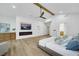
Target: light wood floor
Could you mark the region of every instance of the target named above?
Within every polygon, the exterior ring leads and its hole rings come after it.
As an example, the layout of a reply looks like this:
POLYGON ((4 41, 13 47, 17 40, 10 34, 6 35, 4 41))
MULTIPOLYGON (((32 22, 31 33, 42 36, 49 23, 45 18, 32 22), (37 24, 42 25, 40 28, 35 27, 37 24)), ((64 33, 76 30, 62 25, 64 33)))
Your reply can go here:
POLYGON ((23 39, 12 41, 10 41, 10 43, 11 49, 4 55, 7 56, 49 56, 49 55, 39 48, 38 47, 37 45, 39 40, 50 37, 47 35, 45 36, 37 37, 35 38, 23 39))

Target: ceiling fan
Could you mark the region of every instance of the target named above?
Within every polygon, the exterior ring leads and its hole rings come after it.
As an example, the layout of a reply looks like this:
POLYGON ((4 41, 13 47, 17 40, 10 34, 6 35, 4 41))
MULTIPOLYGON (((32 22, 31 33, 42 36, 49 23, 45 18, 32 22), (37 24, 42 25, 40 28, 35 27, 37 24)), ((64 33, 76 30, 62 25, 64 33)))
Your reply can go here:
POLYGON ((44 17, 44 13, 45 14, 41 7, 40 8, 40 15, 37 17, 34 18, 39 18, 46 19, 48 18, 44 17))
POLYGON ((41 7, 40 9, 40 18, 47 19, 42 15, 44 15, 44 11, 42 11, 41 7))

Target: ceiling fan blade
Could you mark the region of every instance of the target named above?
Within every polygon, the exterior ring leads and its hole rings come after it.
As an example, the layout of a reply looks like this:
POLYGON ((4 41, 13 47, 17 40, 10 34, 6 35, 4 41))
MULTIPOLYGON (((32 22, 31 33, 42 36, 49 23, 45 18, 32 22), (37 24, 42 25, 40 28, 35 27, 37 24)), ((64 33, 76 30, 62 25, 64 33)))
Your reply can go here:
POLYGON ((43 11, 40 16, 41 18, 44 14, 44 13, 43 11))
POLYGON ((41 17, 41 18, 46 19, 45 17, 41 17))

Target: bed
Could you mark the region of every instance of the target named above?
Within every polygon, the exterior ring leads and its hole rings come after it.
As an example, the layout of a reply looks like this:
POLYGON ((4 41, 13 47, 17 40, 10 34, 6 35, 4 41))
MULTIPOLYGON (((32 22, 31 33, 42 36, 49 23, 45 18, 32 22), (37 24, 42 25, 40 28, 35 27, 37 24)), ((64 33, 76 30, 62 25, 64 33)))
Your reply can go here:
MULTIPOLYGON (((61 45, 56 43, 55 40, 56 37, 52 37, 48 38, 40 40, 38 45, 39 47, 40 48, 51 55, 56 56, 79 56, 79 51, 77 51, 67 50, 65 46, 66 43, 61 45)), ((72 37, 68 37, 67 39, 71 38, 72 37)))

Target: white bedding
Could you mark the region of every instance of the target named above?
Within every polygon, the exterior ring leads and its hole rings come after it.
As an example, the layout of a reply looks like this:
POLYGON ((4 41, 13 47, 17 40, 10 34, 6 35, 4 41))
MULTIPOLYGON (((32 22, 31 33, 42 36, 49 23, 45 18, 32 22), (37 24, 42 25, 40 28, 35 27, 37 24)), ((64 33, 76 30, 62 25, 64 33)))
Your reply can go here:
POLYGON ((46 46, 46 42, 47 43, 51 41, 52 41, 52 39, 56 38, 54 37, 49 37, 51 38, 47 38, 39 41, 39 45, 43 46, 44 48, 46 46))
MULTIPOLYGON (((77 51, 67 50, 66 47, 55 43, 54 38, 56 37, 53 37, 45 39, 39 41, 39 45, 45 47, 54 51, 58 53, 59 54, 66 56, 78 56, 79 54, 79 52, 77 51)), ((51 52, 52 52, 52 51, 51 50, 51 52)))

